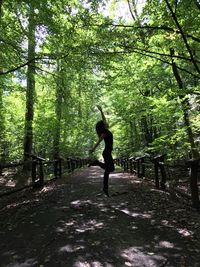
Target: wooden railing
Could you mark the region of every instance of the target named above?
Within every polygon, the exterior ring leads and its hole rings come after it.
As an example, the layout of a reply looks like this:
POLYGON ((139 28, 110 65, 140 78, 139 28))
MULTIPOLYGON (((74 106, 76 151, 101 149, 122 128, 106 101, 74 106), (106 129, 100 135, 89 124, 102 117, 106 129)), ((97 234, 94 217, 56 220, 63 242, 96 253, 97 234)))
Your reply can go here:
POLYGON ((17 189, 11 190, 2 194, 0 194, 0 196, 5 195, 24 189, 28 187, 32 187, 34 188, 41 187, 43 186, 45 182, 56 179, 61 178, 64 173, 70 173, 74 171, 74 170, 82 167, 88 164, 88 159, 76 158, 70 158, 72 157, 64 158, 58 158, 51 160, 47 160, 39 156, 32 154, 27 155, 29 156, 30 160, 29 160, 25 162, 9 163, 1 164, 0 167, 1 171, 2 171, 7 168, 15 168, 26 165, 31 166, 30 174, 31 176, 31 183, 17 189))
MULTIPOLYGON (((167 170, 171 167, 171 170, 175 166, 166 164, 165 159, 165 155, 157 155, 153 157, 146 156, 136 157, 133 156, 129 157, 125 157, 115 158, 115 162, 118 166, 122 167, 124 171, 127 171, 138 176, 139 177, 143 177, 148 178, 150 168, 154 174, 150 177, 153 177, 155 185, 155 187, 162 190, 167 190, 166 185, 167 179, 169 179, 167 170)), ((199 194, 198 185, 198 179, 200 172, 200 168, 199 159, 192 159, 184 163, 186 164, 181 166, 185 170, 187 167, 188 175, 188 181, 190 185, 190 189, 191 195, 192 206, 198 209, 200 208, 199 194)))

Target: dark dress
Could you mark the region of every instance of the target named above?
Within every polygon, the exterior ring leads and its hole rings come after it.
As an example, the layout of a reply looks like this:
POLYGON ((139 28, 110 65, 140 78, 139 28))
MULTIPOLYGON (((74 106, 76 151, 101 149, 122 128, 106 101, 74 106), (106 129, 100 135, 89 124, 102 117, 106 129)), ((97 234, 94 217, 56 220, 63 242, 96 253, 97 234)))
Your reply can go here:
POLYGON ((114 163, 112 156, 113 144, 113 134, 107 129, 106 128, 103 132, 103 136, 105 144, 105 147, 102 155, 103 155, 104 160, 105 164, 105 170, 108 172, 113 172, 115 170, 114 163))

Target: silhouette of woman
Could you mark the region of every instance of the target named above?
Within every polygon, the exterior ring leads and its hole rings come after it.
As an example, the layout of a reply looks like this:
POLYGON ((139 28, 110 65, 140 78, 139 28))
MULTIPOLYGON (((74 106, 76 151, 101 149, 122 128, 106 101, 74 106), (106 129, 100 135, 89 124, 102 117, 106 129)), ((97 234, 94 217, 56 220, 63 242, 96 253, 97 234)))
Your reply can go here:
POLYGON ((101 142, 104 140, 105 146, 105 147, 102 154, 105 162, 101 162, 97 160, 95 160, 88 165, 90 166, 99 166, 105 170, 104 174, 103 185, 103 191, 109 198, 108 188, 108 184, 109 174, 115 170, 114 163, 112 155, 113 145, 113 136, 112 132, 108 130, 108 124, 107 122, 104 114, 101 107, 98 105, 97 107, 101 113, 102 119, 96 123, 96 132, 99 138, 99 139, 92 149, 90 151, 91 153, 94 152, 101 142))

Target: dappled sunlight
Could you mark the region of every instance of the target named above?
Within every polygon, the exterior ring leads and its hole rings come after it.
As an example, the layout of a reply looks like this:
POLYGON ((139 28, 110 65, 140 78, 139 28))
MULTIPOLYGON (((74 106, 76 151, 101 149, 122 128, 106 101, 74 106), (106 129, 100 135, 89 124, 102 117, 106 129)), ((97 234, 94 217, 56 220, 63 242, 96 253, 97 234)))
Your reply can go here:
POLYGON ((110 178, 117 179, 125 179, 130 178, 130 174, 128 173, 116 172, 114 172, 110 174, 110 178))
POLYGON ((151 251, 147 252, 142 250, 142 248, 135 247, 131 247, 121 251, 121 255, 124 259, 125 261, 125 265, 128 266, 140 267, 163 266, 160 264, 163 264, 166 260, 163 256, 159 255, 154 255, 154 252, 151 251))
POLYGON ((0 186, 11 187, 15 187, 16 185, 16 181, 12 180, 14 179, 9 179, 5 177, 1 176, 0 179, 0 186))
POLYGON ((98 222, 95 220, 90 220, 86 222, 81 225, 78 226, 80 227, 76 227, 75 231, 81 233, 88 231, 92 232, 93 231, 97 230, 98 229, 102 229, 104 225, 102 222, 98 222))
POLYGON ((150 188, 150 192, 156 192, 158 194, 162 195, 166 195, 170 196, 170 193, 166 191, 154 188, 150 188))
POLYGON ((131 179, 130 183, 133 184, 142 184, 142 180, 132 179, 131 179))
POLYGON ((81 245, 72 245, 68 244, 64 246, 59 249, 59 252, 64 252, 62 253, 68 252, 66 253, 71 253, 81 250, 83 250, 85 247, 81 245))
MULTIPOLYGON (((38 264, 38 261, 36 259, 32 258, 28 259, 27 259, 24 261, 23 262, 17 261, 17 260, 16 258, 16 262, 8 264, 8 265, 5 266, 8 267, 30 267, 34 266, 38 264)), ((16 257, 17 259, 17 256, 16 257)))
MULTIPOLYGON (((95 179, 99 178, 99 170, 100 172, 99 167, 92 167, 94 166, 90 167, 90 177, 88 178, 95 178, 95 179)), ((103 170, 100 171, 103 173, 103 170)))
POLYGON ((55 190, 55 185, 54 184, 51 184, 47 185, 43 186, 43 187, 39 192, 40 194, 52 191, 53 190, 55 190))
POLYGON ((39 199, 36 199, 32 200, 22 200, 21 202, 17 202, 10 204, 9 204, 5 207, 9 209, 12 208, 17 208, 22 206, 27 205, 34 202, 35 203, 41 201, 39 199))
POLYGON ((168 241, 159 241, 159 246, 165 248, 174 248, 174 244, 168 241))
POLYGON ((163 203, 157 201, 157 192, 149 190, 144 191, 142 186, 137 186, 138 178, 126 179, 123 173, 112 173, 109 190, 110 199, 103 194, 98 194, 101 190, 101 185, 98 184, 102 178, 102 171, 91 170, 86 172, 85 179, 83 174, 68 180, 63 183, 45 185, 43 189, 35 191, 29 195, 31 201, 23 197, 17 200, 18 203, 9 203, 7 207, 15 208, 16 214, 12 229, 0 235, 9 239, 9 245, 4 248, 4 260, 12 259, 10 267, 48 266, 48 263, 52 266, 89 267, 114 267, 118 266, 145 267, 168 266, 168 262, 174 267, 177 259, 179 263, 181 257, 187 250, 192 258, 195 254, 195 248, 188 247, 185 241, 191 242, 192 233, 186 225, 178 224, 172 213, 168 217, 167 210, 163 210, 163 203), (17 252, 5 255, 11 248, 17 252), (34 262, 37 250, 37 258, 38 262, 34 262), (90 172, 96 177, 91 179, 90 172), (30 248, 27 240, 31 240, 30 248), (132 185, 132 181, 137 184, 132 185), (29 260, 33 258, 33 262, 29 260))
POLYGON ((171 228, 173 228, 183 237, 192 237, 194 233, 186 228, 178 228, 172 225, 172 222, 171 222, 167 220, 162 220, 161 223, 162 225, 167 226, 171 228))
POLYGON ((8 180, 6 184, 5 185, 5 186, 10 187, 15 187, 16 185, 16 181, 9 179, 11 180, 8 180))
POLYGON ((132 217, 144 219, 149 219, 153 216, 151 214, 147 213, 133 212, 129 211, 127 208, 121 209, 118 208, 116 209, 132 217))
POLYGON ((193 232, 188 230, 185 228, 177 228, 178 233, 185 237, 191 237, 193 234, 193 232))
POLYGON ((73 265, 72 267, 113 267, 115 266, 109 263, 102 263, 98 261, 83 261, 79 260, 81 261, 76 261, 73 265))
POLYGON ((81 209, 85 207, 86 208, 90 207, 92 205, 92 201, 90 200, 76 200, 71 202, 70 203, 70 207, 74 209, 81 209))
MULTIPOLYGON (((97 230, 101 229, 104 227, 104 223, 102 222, 98 222, 97 220, 93 219, 88 220, 83 222, 78 222, 78 220, 75 220, 73 219, 65 223, 64 220, 61 228, 60 226, 56 228, 56 231, 60 233, 64 232, 68 232, 71 229, 76 233, 95 232, 97 230)), ((83 216, 81 213, 80 216, 83 216)))
POLYGON ((13 177, 16 173, 16 171, 10 170, 5 170, 7 169, 4 170, 2 175, 0 175, 0 186, 11 187, 15 187, 17 183, 16 179, 15 181, 13 177))

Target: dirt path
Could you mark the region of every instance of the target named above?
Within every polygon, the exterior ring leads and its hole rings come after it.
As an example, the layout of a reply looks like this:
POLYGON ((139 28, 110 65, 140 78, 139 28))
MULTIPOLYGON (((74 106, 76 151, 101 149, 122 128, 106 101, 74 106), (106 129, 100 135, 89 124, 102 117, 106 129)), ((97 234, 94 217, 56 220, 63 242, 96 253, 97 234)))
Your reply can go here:
POLYGON ((200 223, 200 215, 190 207, 185 208, 182 202, 173 200, 169 194, 154 189, 145 182, 128 174, 124 174, 118 171, 111 175, 110 182, 110 192, 112 197, 108 198, 103 195, 97 195, 101 192, 103 172, 94 166, 89 169, 82 170, 62 180, 44 187, 43 190, 34 192, 30 190, 1 199, 0 210, 0 267, 43 267, 121 267, 125 266, 144 267, 200 267, 200 246, 199 241, 200 223))

